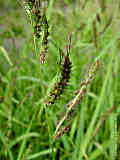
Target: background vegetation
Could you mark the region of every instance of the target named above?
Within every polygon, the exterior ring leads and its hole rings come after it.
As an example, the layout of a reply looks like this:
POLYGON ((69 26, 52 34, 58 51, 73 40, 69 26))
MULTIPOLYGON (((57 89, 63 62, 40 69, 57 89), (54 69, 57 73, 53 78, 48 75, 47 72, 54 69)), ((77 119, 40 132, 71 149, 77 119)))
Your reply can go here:
POLYGON ((23 9, 21 1, 11 0, 4 1, 0 1, 0 160, 58 160, 81 160, 85 159, 94 160, 115 160, 119 159, 120 155, 120 84, 120 67, 119 63, 120 55, 120 2, 112 0, 92 0, 94 1, 86 0, 50 0, 47 12, 47 16, 49 20, 50 30, 49 53, 47 56, 45 64, 39 64, 34 52, 32 28, 28 21, 26 21, 25 11, 23 9), (100 67, 94 81, 88 88, 87 94, 83 101, 77 108, 73 117, 69 132, 62 136, 53 143, 53 137, 56 126, 56 122, 60 113, 64 110, 65 106, 74 96, 74 91, 78 88, 81 81, 85 76, 90 65, 96 57, 100 57, 101 61, 100 67), (53 42, 54 42, 65 51, 68 44, 68 36, 71 32, 73 33, 72 42, 72 47, 70 55, 70 58, 72 62, 72 70, 70 83, 62 97, 53 105, 44 110, 43 100, 46 95, 47 91, 59 68, 59 52, 53 42))

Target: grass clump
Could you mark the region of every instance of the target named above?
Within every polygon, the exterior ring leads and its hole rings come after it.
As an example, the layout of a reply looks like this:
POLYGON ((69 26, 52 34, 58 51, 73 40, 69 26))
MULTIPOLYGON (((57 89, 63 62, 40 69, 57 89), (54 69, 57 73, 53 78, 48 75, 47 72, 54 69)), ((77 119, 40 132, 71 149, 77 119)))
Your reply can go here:
POLYGON ((119 64, 119 10, 115 8, 117 1, 114 5, 113 1, 103 1, 94 3, 90 1, 60 1, 26 0, 23 4, 27 13, 29 21, 31 25, 27 23, 24 11, 21 6, 22 1, 16 5, 16 2, 9 0, 8 4, 2 0, 0 3, 2 5, 0 19, 0 109, 0 160, 24 160, 31 159, 53 160, 57 159, 64 160, 81 160, 85 159, 96 160, 119 159, 119 147, 120 149, 119 136, 120 98, 119 93, 120 89, 119 76, 120 69, 119 64), (72 43, 70 37, 66 43, 66 37, 71 35, 68 33, 72 33, 72 43), (31 33, 35 34, 33 40, 31 33), (60 56, 60 62, 57 62, 60 56), (35 56, 36 52, 39 56, 35 56))

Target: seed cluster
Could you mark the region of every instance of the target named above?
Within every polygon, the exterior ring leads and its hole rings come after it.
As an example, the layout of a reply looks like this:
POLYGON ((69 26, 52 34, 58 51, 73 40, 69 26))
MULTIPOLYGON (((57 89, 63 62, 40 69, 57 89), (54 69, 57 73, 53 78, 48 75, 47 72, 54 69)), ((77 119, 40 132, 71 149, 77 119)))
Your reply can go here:
POLYGON ((43 22, 42 29, 43 33, 42 42, 42 49, 40 50, 42 50, 41 54, 41 58, 40 59, 41 63, 44 63, 46 56, 47 51, 48 53, 48 44, 49 30, 48 32, 49 27, 46 15, 44 14, 42 17, 42 24, 43 22))
POLYGON ((29 6, 32 10, 33 6, 34 8, 35 0, 26 0, 26 4, 27 2, 29 6))
POLYGON ((64 61, 62 65, 61 66, 61 76, 59 82, 55 83, 53 90, 51 91, 49 96, 46 102, 46 104, 47 106, 55 103, 55 102, 60 96, 63 92, 65 88, 68 84, 69 83, 71 70, 72 64, 70 61, 69 54, 68 54, 64 57, 64 61))
POLYGON ((26 0, 25 3, 25 9, 27 13, 30 18, 34 31, 34 34, 36 38, 40 38, 40 37, 42 30, 41 31, 42 23, 41 18, 42 18, 40 9, 38 5, 38 4, 39 3, 34 0, 26 0))
POLYGON ((55 139, 57 139, 64 134, 70 129, 70 124, 68 124, 68 125, 58 131, 54 138, 55 139))
POLYGON ((45 62, 46 55, 48 52, 48 44, 49 30, 48 32, 49 28, 48 22, 45 12, 43 15, 41 12, 40 7, 38 3, 38 1, 32 0, 26 0, 24 4, 25 7, 24 7, 27 13, 30 18, 34 31, 35 38, 38 40, 40 40, 41 44, 41 48, 40 46, 41 51, 40 58, 40 62, 43 63, 45 62))
POLYGON ((34 9, 32 13, 33 13, 33 19, 34 21, 33 22, 34 34, 37 39, 39 39, 41 36, 42 28, 41 30, 42 26, 42 18, 41 13, 39 8, 35 5, 34 9))
POLYGON ((64 134, 66 130, 66 127, 69 128, 66 126, 63 130, 62 127, 64 122, 67 121, 68 121, 69 124, 71 117, 73 114, 76 108, 81 102, 85 96, 87 91, 88 84, 90 84, 94 79, 96 73, 98 69, 99 64, 99 60, 95 60, 97 61, 95 63, 91 65, 90 70, 89 68, 88 73, 85 79, 80 84, 80 88, 76 91, 75 96, 66 106, 66 109, 64 113, 63 113, 59 116, 59 120, 58 120, 56 129, 55 134, 55 136, 53 137, 57 138, 64 134))

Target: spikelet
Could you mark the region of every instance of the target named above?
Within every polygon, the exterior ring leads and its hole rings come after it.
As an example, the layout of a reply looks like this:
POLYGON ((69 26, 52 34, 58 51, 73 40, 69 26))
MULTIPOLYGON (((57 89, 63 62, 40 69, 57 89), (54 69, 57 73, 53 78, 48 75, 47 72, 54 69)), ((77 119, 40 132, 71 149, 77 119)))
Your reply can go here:
POLYGON ((26 0, 26 2, 31 10, 32 10, 35 4, 35 0, 26 0))
POLYGON ((27 14, 30 19, 30 21, 32 25, 34 32, 35 38, 39 39, 41 35, 42 29, 41 30, 42 24, 42 17, 40 9, 38 5, 38 1, 37 3, 35 0, 28 0, 24 1, 24 8, 27 14))
POLYGON ((55 102, 60 96, 63 92, 66 86, 67 86, 70 79, 71 68, 72 66, 71 67, 72 62, 71 64, 68 54, 67 56, 65 56, 64 62, 61 68, 61 77, 59 82, 55 83, 53 90, 51 91, 47 101, 46 104, 46 105, 50 105, 55 103, 55 102))
POLYGON ((68 125, 62 128, 60 128, 60 129, 55 136, 54 139, 55 141, 57 139, 64 134, 70 129, 70 124, 68 124, 68 125))
POLYGON ((26 11, 28 16, 29 16, 34 32, 34 38, 38 41, 40 42, 40 62, 43 63, 44 63, 46 58, 46 54, 48 53, 48 46, 49 28, 48 22, 45 11, 43 15, 41 12, 41 9, 40 9, 38 1, 32 0, 26 0, 24 3, 24 8, 26 11))
POLYGON ((36 5, 35 5, 33 10, 32 13, 33 21, 32 26, 33 24, 34 34, 36 39, 40 39, 42 30, 42 17, 41 12, 38 6, 36 5))
POLYGON ((72 64, 69 57, 70 49, 71 41, 71 37, 70 40, 69 48, 68 48, 66 56, 64 56, 64 60, 62 65, 61 63, 61 74, 58 82, 56 82, 47 99, 45 102, 47 106, 48 106, 55 103, 55 102, 62 94, 65 88, 68 84, 70 79, 70 75, 72 66, 72 64))
POLYGON ((42 36, 43 34, 42 39, 42 44, 41 51, 40 62, 43 63, 44 63, 46 56, 46 55, 48 51, 48 44, 49 30, 48 32, 49 27, 46 15, 44 14, 42 17, 42 33, 43 31, 42 36))
POLYGON ((24 10, 25 10, 29 18, 31 19, 30 16, 31 18, 33 7, 34 9, 35 4, 35 0, 24 0, 23 3, 24 10))
MULTIPOLYGON (((63 125, 67 120, 70 125, 70 121, 71 117, 73 114, 76 108, 81 102, 85 96, 87 91, 88 84, 89 84, 94 80, 96 72, 97 72, 99 65, 99 60, 95 60, 97 61, 95 63, 91 65, 90 70, 89 68, 86 78, 80 83, 80 87, 82 88, 80 88, 76 91, 75 96, 66 106, 64 113, 60 114, 59 119, 57 123, 56 130, 54 135, 54 139, 56 139, 57 136, 57 138, 64 134, 63 125)), ((66 125, 65 129, 67 127, 66 125)))

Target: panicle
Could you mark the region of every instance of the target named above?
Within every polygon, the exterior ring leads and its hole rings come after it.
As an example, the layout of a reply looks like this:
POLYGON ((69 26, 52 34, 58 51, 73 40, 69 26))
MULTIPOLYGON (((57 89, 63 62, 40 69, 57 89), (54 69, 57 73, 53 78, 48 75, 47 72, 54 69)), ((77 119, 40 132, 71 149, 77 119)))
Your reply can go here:
POLYGON ((61 95, 63 94, 64 90, 66 87, 67 86, 68 86, 70 79, 71 70, 72 66, 72 62, 70 60, 70 56, 69 58, 70 49, 64 57, 63 63, 61 64, 60 69, 61 73, 60 74, 59 81, 54 84, 54 86, 49 95, 47 98, 46 102, 45 102, 47 106, 51 106, 50 105, 55 103, 56 101, 60 96, 61 95))
POLYGON ((46 16, 46 12, 45 11, 42 15, 41 10, 41 9, 39 5, 40 5, 38 1, 32 0, 27 0, 25 1, 24 2, 24 7, 26 11, 28 16, 29 16, 34 32, 35 39, 40 42, 40 62, 43 64, 44 63, 46 58, 46 54, 48 53, 48 44, 49 30, 49 26, 48 21, 46 16))
POLYGON ((88 73, 85 79, 80 83, 80 87, 75 93, 75 97, 66 105, 64 113, 61 113, 58 119, 57 125, 56 127, 55 136, 53 137, 57 137, 57 138, 64 134, 64 132, 62 132, 63 124, 68 121, 68 122, 70 126, 70 121, 73 114, 75 110, 78 105, 79 104, 81 103, 86 94, 88 85, 89 84, 94 80, 96 72, 97 72, 99 65, 99 60, 95 60, 97 61, 91 65, 88 71, 88 73))

